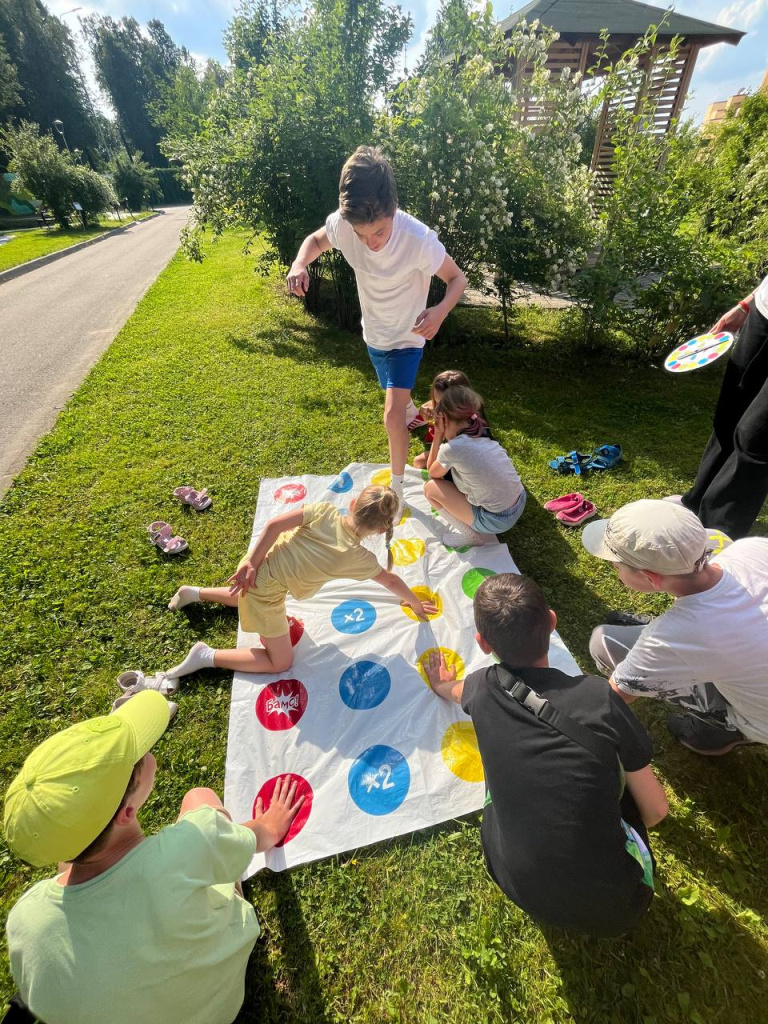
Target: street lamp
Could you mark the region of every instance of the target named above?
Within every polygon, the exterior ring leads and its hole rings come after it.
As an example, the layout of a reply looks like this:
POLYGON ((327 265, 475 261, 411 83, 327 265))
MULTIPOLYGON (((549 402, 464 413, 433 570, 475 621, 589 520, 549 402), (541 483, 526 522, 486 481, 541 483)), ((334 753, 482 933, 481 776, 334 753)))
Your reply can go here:
POLYGON ((63 122, 59 119, 53 120, 53 126, 57 133, 61 136, 68 151, 68 152, 72 153, 66 139, 63 122))

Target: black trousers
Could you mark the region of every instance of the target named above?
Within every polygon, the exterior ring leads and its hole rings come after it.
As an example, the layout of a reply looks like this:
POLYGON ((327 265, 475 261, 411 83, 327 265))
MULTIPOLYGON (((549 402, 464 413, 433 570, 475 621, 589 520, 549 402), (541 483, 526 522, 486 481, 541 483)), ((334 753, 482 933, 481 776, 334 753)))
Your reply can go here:
POLYGON ((762 316, 753 302, 746 322, 730 354, 714 416, 712 432, 701 460, 696 479, 692 487, 682 498, 683 504, 695 513, 706 527, 721 530, 734 540, 748 535, 768 494, 768 319, 762 316))

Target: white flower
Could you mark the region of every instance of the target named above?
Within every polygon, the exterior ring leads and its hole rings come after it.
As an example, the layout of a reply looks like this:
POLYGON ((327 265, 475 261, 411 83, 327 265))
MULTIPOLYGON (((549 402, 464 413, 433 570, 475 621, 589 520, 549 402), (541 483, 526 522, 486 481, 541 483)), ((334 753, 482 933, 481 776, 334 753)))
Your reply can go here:
POLYGON ((485 131, 489 133, 493 131, 494 127, 493 123, 490 122, 485 125, 485 131))

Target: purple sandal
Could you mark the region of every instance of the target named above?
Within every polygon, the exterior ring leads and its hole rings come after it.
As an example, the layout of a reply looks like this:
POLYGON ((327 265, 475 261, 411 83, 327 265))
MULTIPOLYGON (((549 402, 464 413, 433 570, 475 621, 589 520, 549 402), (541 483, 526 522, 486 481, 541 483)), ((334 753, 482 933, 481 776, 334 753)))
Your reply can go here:
POLYGON ((178 554, 188 549, 188 544, 186 540, 179 536, 173 536, 173 532, 170 525, 162 521, 155 521, 147 528, 151 543, 167 554, 178 554))
POLYGON ((206 487, 199 491, 190 486, 185 485, 177 488, 173 491, 173 495, 178 499, 180 503, 188 505, 196 511, 200 512, 209 508, 212 503, 212 499, 208 496, 206 487))

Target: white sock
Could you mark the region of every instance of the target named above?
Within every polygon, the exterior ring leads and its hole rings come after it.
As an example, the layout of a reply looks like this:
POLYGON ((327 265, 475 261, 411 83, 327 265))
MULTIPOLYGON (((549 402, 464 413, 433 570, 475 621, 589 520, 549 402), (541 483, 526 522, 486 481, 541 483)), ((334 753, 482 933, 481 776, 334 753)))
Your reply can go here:
POLYGON ((214 662, 215 650, 203 641, 199 641, 192 646, 186 658, 178 665, 167 671, 165 675, 170 678, 177 678, 197 671, 204 668, 214 668, 214 662))
POLYGON ((412 399, 410 399, 405 411, 406 419, 406 424, 410 423, 414 419, 419 415, 419 411, 412 399))
POLYGON ((200 602, 199 587, 185 586, 180 587, 170 601, 167 607, 171 610, 179 610, 192 603, 200 602))

